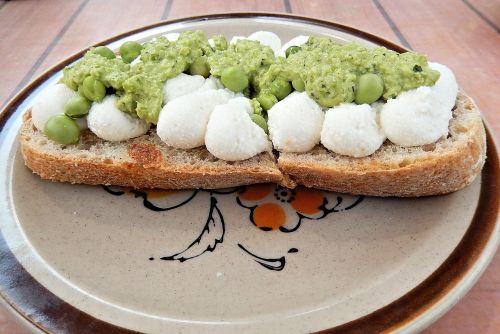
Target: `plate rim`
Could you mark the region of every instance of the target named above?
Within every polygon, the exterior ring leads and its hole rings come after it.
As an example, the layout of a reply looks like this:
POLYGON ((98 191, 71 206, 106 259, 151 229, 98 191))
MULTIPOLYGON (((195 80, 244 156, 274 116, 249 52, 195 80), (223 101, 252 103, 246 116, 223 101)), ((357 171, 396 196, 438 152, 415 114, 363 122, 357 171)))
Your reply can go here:
MULTIPOLYGON (((481 185, 478 204, 471 222, 464 235, 456 247, 433 273, 411 290, 390 303, 364 316, 334 327, 317 332, 320 333, 335 333, 411 331, 423 329, 452 307, 454 303, 448 301, 461 298, 474 284, 488 265, 494 255, 500 239, 499 201, 498 190, 500 186, 499 171, 498 146, 489 124, 484 119, 487 141, 487 159, 481 175, 481 185), (485 253, 489 247, 491 253, 485 253)), ((10 269, 14 268, 18 279, 26 283, 60 306, 56 310, 52 310, 51 318, 39 317, 38 322, 34 318, 37 308, 29 305, 30 293, 22 292, 20 288, 9 286, 10 280, 0 274, 0 296, 13 310, 40 330, 48 333, 64 331, 64 327, 54 321, 59 313, 75 312, 74 325, 94 322, 94 329, 101 333, 116 333, 125 334, 137 332, 111 324, 103 320, 95 318, 64 301, 43 286, 26 271, 9 248, 2 233, 0 233, 0 250, 2 265, 10 269)), ((399 52, 409 51, 407 48, 374 34, 341 23, 304 16, 271 12, 240 12, 236 13, 218 13, 185 17, 169 20, 164 20, 127 31, 93 44, 95 46, 109 43, 122 38, 158 27, 184 22, 196 22, 223 19, 248 18, 260 18, 301 22, 336 29, 387 47, 399 52)), ((4 107, 0 112, 0 133, 5 126, 7 121, 24 99, 41 83, 68 64, 81 57, 89 49, 87 47, 58 62, 31 81, 16 94, 4 107)))

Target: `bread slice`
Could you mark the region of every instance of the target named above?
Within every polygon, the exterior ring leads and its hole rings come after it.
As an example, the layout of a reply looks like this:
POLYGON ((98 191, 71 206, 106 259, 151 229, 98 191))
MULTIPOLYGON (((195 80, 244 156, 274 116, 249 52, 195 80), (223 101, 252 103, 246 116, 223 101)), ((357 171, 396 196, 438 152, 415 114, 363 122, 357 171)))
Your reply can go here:
POLYGON ((319 145, 308 153, 281 153, 278 160, 278 167, 296 182, 309 187, 315 187, 338 192, 379 196, 388 196, 411 197, 444 194, 458 190, 470 184, 481 170, 486 158, 486 136, 480 112, 470 97, 460 92, 457 98, 452 120, 450 121, 448 138, 440 140, 436 143, 417 147, 404 148, 386 141, 380 149, 370 156, 362 158, 352 158, 333 153, 319 145))
POLYGON ((110 142, 102 140, 88 130, 82 131, 79 143, 75 145, 61 145, 49 139, 33 126, 30 110, 24 116, 20 136, 22 153, 27 167, 44 179, 55 181, 96 185, 116 185, 137 188, 152 188, 175 189, 203 188, 212 189, 267 182, 280 183, 286 182, 276 163, 276 159, 271 152, 261 154, 245 161, 229 162, 217 159, 202 147, 189 150, 182 150, 169 147, 161 141, 154 130, 142 136, 123 142, 110 142))
POLYGON ((331 152, 319 145, 310 152, 300 154, 292 153, 280 153, 278 160, 270 153, 263 153, 245 161, 229 162, 217 159, 203 147, 190 150, 175 149, 167 146, 159 139, 154 130, 143 136, 123 142, 115 143, 101 140, 89 131, 83 131, 78 145, 60 145, 48 139, 32 125, 30 111, 25 114, 20 136, 22 153, 26 164, 33 172, 48 180, 75 183, 117 185, 138 188, 158 188, 169 189, 202 188, 212 189, 267 182, 278 183, 291 188, 297 184, 340 192, 378 196, 402 196, 407 197, 442 194, 458 190, 472 182, 484 164, 486 151, 485 132, 479 111, 470 98, 460 92, 450 125, 450 135, 434 144, 419 147, 403 148, 387 142, 373 155, 363 158, 346 157, 331 152))

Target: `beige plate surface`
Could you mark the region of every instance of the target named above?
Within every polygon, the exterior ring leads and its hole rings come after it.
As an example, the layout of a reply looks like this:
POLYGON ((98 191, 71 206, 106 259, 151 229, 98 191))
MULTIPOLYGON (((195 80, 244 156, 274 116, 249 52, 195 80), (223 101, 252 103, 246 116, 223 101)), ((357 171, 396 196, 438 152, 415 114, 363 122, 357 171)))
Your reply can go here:
MULTIPOLYGON (((3 296, 20 314, 45 331, 60 333, 128 333, 135 331, 154 333, 176 332, 189 333, 259 333, 276 332, 297 333, 326 330, 340 332, 399 330, 403 332, 414 332, 422 329, 452 306, 475 282, 495 252, 499 236, 498 209, 498 161, 495 145, 489 136, 488 162, 480 178, 464 190, 445 196, 415 199, 389 199, 367 198, 300 189, 293 191, 265 185, 219 191, 140 192, 123 189, 70 185, 43 181, 24 167, 16 136, 21 123, 21 115, 38 92, 58 79, 61 67, 75 60, 75 56, 46 73, 20 93, 6 108, 0 122, 0 194, 1 258, 0 290, 3 296)), ((401 51, 401 47, 353 29, 315 20, 281 15, 236 14, 178 20, 138 30, 108 41, 113 49, 126 40, 145 40, 172 31, 202 29, 208 34, 245 35, 258 30, 274 31, 285 41, 297 35, 327 35, 341 42, 354 41, 366 45, 382 44, 401 51)))

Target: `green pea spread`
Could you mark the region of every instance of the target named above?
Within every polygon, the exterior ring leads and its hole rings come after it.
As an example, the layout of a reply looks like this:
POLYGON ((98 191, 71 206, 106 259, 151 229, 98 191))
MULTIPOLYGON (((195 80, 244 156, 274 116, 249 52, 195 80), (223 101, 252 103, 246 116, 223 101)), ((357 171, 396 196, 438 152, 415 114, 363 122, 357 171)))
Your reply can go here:
POLYGON ((356 44, 338 44, 326 37, 310 37, 308 42, 285 58, 275 56, 271 48, 251 40, 240 40, 230 45, 223 36, 213 36, 213 48, 202 31, 188 31, 180 34, 178 41, 172 42, 163 36, 142 45, 139 62, 130 65, 119 58, 108 58, 89 50, 80 61, 65 68, 61 82, 76 91, 82 86, 84 79, 90 76, 103 83, 108 93, 115 93, 118 97, 117 108, 152 123, 157 123, 158 116, 164 102, 163 87, 165 81, 189 70, 193 62, 208 66, 209 73, 217 77, 221 77, 225 69, 236 67, 247 76, 249 84, 242 92, 249 97, 257 97, 251 102, 255 109, 259 109, 259 96, 270 94, 283 98, 276 91, 277 83, 286 84, 284 92, 289 93, 290 82, 295 89, 303 89, 318 103, 323 107, 331 107, 344 102, 351 102, 355 100, 360 78, 363 74, 377 74, 383 81, 382 99, 394 98, 402 92, 422 86, 433 86, 439 77, 439 72, 429 69, 425 55, 409 52, 400 54, 383 47, 369 49, 356 44))

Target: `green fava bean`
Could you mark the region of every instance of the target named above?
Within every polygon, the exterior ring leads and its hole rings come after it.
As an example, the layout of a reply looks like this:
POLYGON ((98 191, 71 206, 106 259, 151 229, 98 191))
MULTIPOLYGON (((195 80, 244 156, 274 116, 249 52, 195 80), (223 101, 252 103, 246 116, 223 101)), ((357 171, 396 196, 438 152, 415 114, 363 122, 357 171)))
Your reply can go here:
POLYGON ((72 144, 77 143, 79 139, 80 131, 78 126, 74 120, 69 117, 65 115, 55 115, 48 119, 44 127, 44 132, 46 136, 50 139, 55 141, 60 144, 72 144))
POLYGON ((206 59, 200 57, 200 58, 195 59, 195 60, 189 67, 189 74, 194 75, 200 75, 206 78, 210 75, 210 69, 208 64, 207 63, 206 59))
POLYGON ((303 92, 305 89, 305 85, 302 79, 298 78, 291 81, 292 85, 292 86, 295 90, 299 92, 303 92))
POLYGON ((130 63, 136 58, 140 55, 142 49, 142 45, 136 42, 132 41, 127 41, 129 42, 126 42, 120 46, 120 53, 123 61, 127 63, 130 63))
POLYGON ((249 117, 251 117, 252 121, 264 130, 267 135, 268 133, 268 128, 266 120, 261 115, 255 114, 253 114, 249 117))
POLYGON ((379 75, 370 73, 361 75, 358 82, 358 87, 356 92, 355 101, 358 104, 369 104, 374 102, 378 100, 382 96, 384 88, 384 84, 382 79, 379 75))
POLYGON ((106 94, 106 89, 103 83, 97 79, 89 76, 84 79, 81 88, 83 94, 88 100, 96 102, 100 102, 104 98, 106 94))
POLYGON ((98 46, 92 50, 92 53, 101 55, 102 56, 108 59, 114 59, 116 56, 112 50, 107 47, 103 46, 98 46))
POLYGON ((290 57, 288 56, 295 53, 296 53, 301 50, 301 47, 297 46, 290 46, 290 47, 286 49, 285 54, 286 58, 290 57))
POLYGON ((64 113, 68 116, 75 118, 81 117, 87 114, 89 110, 91 105, 89 100, 85 99, 87 98, 77 95, 68 100, 65 104, 64 107, 64 113))
POLYGON ((291 93, 292 89, 292 88, 289 82, 284 80, 276 80, 274 81, 273 81, 270 87, 271 93, 279 100, 281 100, 291 93))
POLYGON ((260 104, 263 109, 266 110, 266 111, 271 109, 273 105, 277 103, 279 101, 278 100, 275 95, 269 94, 259 94, 261 95, 257 96, 257 100, 260 104))
POLYGON ((244 89, 248 87, 249 81, 247 76, 244 72, 239 69, 235 67, 230 67, 223 71, 221 76, 221 80, 224 86, 234 92, 240 92, 244 90, 244 89))

